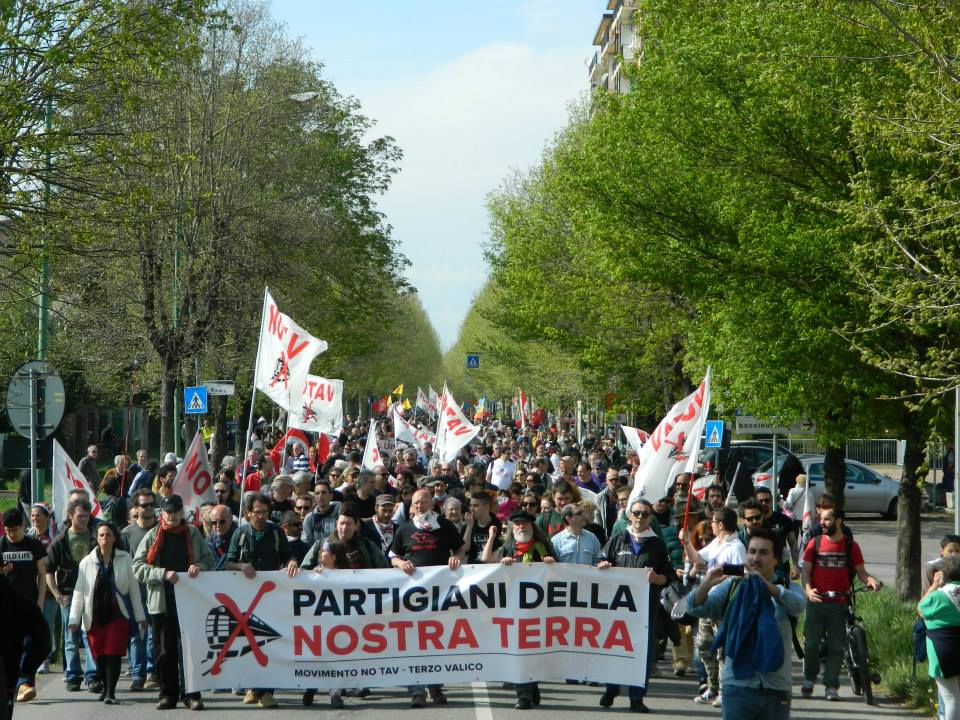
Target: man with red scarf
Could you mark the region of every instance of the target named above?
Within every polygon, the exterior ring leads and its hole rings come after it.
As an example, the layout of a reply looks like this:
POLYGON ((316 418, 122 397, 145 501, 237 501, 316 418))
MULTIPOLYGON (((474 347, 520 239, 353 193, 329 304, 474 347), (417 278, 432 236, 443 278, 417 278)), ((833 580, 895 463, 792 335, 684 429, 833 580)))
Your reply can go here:
POLYGON ((181 684, 183 657, 179 641, 180 631, 173 586, 181 579, 178 573, 186 572, 191 577, 196 577, 200 572, 214 568, 214 559, 210 548, 196 527, 184 522, 182 497, 174 494, 162 500, 160 523, 148 532, 139 545, 133 561, 133 568, 138 581, 146 585, 148 593, 148 610, 153 631, 154 655, 160 682, 160 695, 157 710, 175 709, 180 698, 191 710, 203 710, 203 705, 199 693, 186 694, 181 684))

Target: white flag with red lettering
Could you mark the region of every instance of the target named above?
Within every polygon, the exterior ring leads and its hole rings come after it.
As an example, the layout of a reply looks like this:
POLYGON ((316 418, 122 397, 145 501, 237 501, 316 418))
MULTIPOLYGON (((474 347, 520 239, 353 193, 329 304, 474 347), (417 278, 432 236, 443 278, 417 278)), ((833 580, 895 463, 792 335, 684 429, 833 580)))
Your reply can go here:
POLYGON ((299 326, 288 316, 281 312, 269 292, 265 290, 257 363, 256 387, 267 395, 277 404, 289 412, 296 407, 302 395, 312 361, 318 355, 327 350, 327 343, 314 337, 299 326))
POLYGON ((206 502, 216 502, 216 498, 213 488, 213 479, 206 447, 201 432, 197 432, 184 458, 173 484, 173 494, 179 495, 183 499, 184 518, 189 522, 197 526, 199 519, 199 507, 206 502))
POLYGON ((459 450, 473 439, 479 432, 481 428, 472 424, 466 417, 450 392, 445 387, 440 403, 436 443, 434 454, 443 462, 450 462, 455 459, 459 450))
POLYGON ((423 430, 402 418, 395 405, 392 412, 392 417, 394 429, 394 437, 397 442, 402 442, 415 447, 421 447, 422 443, 428 442, 432 445, 436 445, 436 435, 423 430))
POLYGON ((417 391, 416 408, 423 410, 424 412, 428 412, 429 402, 427 396, 423 391, 418 385, 417 391))
POLYGON ((93 507, 91 513, 93 517, 101 517, 101 507, 97 499, 97 493, 90 486, 86 478, 78 469, 69 456, 56 439, 54 439, 52 456, 53 464, 53 508, 58 522, 66 521, 66 509, 69 493, 77 488, 86 491, 93 507))
POLYGON ((621 425, 621 429, 630 448, 639 454, 644 444, 649 437, 649 434, 642 430, 631 426, 621 425))
POLYGON ((383 460, 379 448, 377 434, 377 421, 371 420, 370 426, 364 449, 364 453, 362 463, 363 468, 372 470, 376 465, 383 464, 383 460))
POLYGON ((653 503, 666 495, 677 474, 690 471, 695 468, 704 423, 709 409, 711 372, 708 367, 705 379, 693 393, 674 405, 650 436, 638 453, 639 464, 629 502, 643 498, 653 503))
POLYGON ((300 395, 289 414, 289 427, 315 432, 321 432, 331 435, 339 435, 343 427, 343 381, 338 379, 330 379, 308 374, 300 395))
POLYGON ((428 385, 428 400, 427 409, 430 414, 436 414, 438 409, 438 404, 439 400, 437 392, 432 387, 432 385, 428 385))

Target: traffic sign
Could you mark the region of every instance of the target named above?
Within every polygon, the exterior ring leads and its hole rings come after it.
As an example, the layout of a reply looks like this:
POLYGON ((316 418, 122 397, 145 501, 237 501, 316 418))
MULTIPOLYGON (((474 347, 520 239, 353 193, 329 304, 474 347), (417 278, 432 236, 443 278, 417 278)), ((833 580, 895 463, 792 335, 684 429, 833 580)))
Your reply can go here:
POLYGON ((799 421, 790 425, 777 424, 748 415, 741 415, 736 417, 736 433, 741 434, 791 435, 812 435, 815 430, 815 425, 808 420, 799 421))
POLYGON ((22 365, 13 375, 8 386, 6 402, 8 415, 12 426, 25 438, 31 438, 31 426, 35 428, 36 439, 44 439, 52 435, 59 425, 63 417, 65 405, 65 389, 62 380, 54 368, 44 361, 36 360, 22 365))
POLYGON ((228 381, 218 381, 202 381, 201 385, 206 388, 208 396, 233 396, 235 393, 235 383, 228 381))
POLYGON ((706 421, 705 433, 706 437, 705 443, 705 447, 710 448, 717 448, 722 447, 722 443, 724 431, 724 422, 721 420, 706 421))
POLYGON ((480 358, 479 354, 466 354, 466 367, 469 369, 480 369, 480 358))
POLYGON ((208 392, 206 387, 202 386, 184 387, 184 410, 186 414, 204 414, 208 412, 208 392))

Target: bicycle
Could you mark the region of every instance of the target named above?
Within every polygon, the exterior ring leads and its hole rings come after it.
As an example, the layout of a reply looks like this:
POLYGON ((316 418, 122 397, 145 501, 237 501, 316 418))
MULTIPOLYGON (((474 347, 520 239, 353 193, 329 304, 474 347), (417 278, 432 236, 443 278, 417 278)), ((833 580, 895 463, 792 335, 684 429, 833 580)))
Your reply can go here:
POLYGON ((847 672, 851 688, 854 694, 863 697, 866 704, 874 705, 873 684, 880 684, 881 678, 879 674, 871 670, 870 665, 866 631, 864 627, 862 618, 856 615, 855 604, 855 594, 872 591, 869 586, 862 586, 849 592, 829 591, 822 593, 823 598, 838 598, 843 597, 847 598, 846 628, 843 647, 843 664, 847 672))

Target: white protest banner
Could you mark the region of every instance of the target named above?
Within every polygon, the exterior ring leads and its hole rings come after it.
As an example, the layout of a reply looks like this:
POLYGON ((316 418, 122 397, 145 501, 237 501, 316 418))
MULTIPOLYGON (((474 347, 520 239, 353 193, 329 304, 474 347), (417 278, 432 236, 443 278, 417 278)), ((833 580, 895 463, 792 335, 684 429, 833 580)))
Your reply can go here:
POLYGON ((61 522, 66 519, 66 512, 67 500, 71 491, 78 489, 86 491, 93 507, 91 513, 93 517, 101 517, 101 507, 98 501, 95 489, 91 488, 85 476, 81 473, 58 441, 54 438, 52 455, 53 467, 53 509, 56 515, 56 519, 61 522))
POLYGON ((264 687, 317 689, 396 686, 487 681, 579 680, 632 685, 642 684, 643 673, 636 669, 646 662, 649 589, 645 570, 614 568, 604 570, 571 564, 516 563, 511 564, 466 565, 454 572, 443 566, 420 568, 410 577, 395 569, 302 572, 294 579, 279 571, 258 573, 250 580, 238 572, 201 573, 194 579, 182 572, 174 587, 183 646, 185 686, 188 692, 257 684, 264 687))
POLYGON ((173 493, 178 495, 183 499, 184 516, 188 523, 197 524, 199 508, 205 502, 217 502, 213 487, 213 479, 206 447, 201 432, 197 432, 186 454, 174 481, 173 488, 173 493))
POLYGON ((436 435, 423 430, 415 426, 403 418, 395 407, 392 416, 395 439, 399 442, 405 443, 410 446, 419 447, 426 441, 435 446, 436 440, 436 435))
POLYGON ((375 466, 383 463, 383 459, 378 445, 377 432, 377 421, 372 420, 369 429, 364 449, 364 453, 362 463, 362 467, 366 469, 373 469, 375 466))
POLYGON ((705 379, 693 393, 674 405, 662 420, 638 453, 639 464, 629 502, 642 498, 654 502, 665 496, 676 475, 688 471, 691 463, 695 466, 704 422, 709 409, 710 391, 710 369, 708 369, 705 379))
POLYGON ((639 454, 644 444, 649 438, 649 434, 638 428, 625 425, 620 425, 621 429, 628 444, 633 451, 639 454))
POLYGON ((418 385, 417 391, 416 408, 423 410, 424 412, 428 412, 428 408, 429 404, 428 399, 426 395, 418 385))
POLYGON ((435 454, 442 462, 450 462, 454 460, 459 450, 473 439, 480 431, 480 426, 474 426, 466 417, 450 392, 445 388, 440 403, 435 454))
POLYGON ((436 414, 438 409, 438 404, 439 400, 437 392, 432 388, 432 385, 428 385, 428 412, 431 414, 436 414))
POLYGON ((265 295, 256 368, 255 387, 267 395, 278 405, 289 412, 302 395, 310 366, 314 358, 327 350, 327 343, 314 337, 305 331, 288 316, 280 311, 268 290, 265 295))
POLYGON ((343 381, 339 379, 330 379, 308 374, 298 401, 294 402, 289 414, 289 427, 315 432, 321 432, 331 435, 338 435, 343 427, 343 381))

